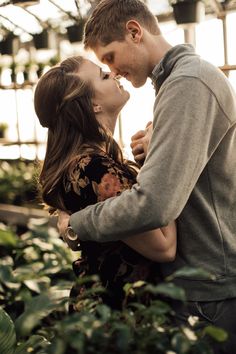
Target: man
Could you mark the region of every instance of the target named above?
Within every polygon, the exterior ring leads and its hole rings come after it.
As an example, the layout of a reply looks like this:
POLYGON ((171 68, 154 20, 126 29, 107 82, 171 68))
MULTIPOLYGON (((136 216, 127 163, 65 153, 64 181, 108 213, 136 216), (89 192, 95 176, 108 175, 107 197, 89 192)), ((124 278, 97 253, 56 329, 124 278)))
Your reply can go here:
MULTIPOLYGON (((94 205, 59 221, 62 231, 67 225, 68 221, 80 240, 93 240, 99 242, 121 239, 136 233, 164 226, 173 220, 177 220, 178 234, 178 248, 176 260, 168 264, 163 264, 163 274, 167 275, 184 266, 201 267, 213 274, 213 279, 179 278, 175 282, 185 289, 188 302, 188 312, 177 309, 185 320, 189 314, 198 315, 200 319, 223 327, 232 335, 232 340, 226 349, 228 354, 236 341, 236 155, 236 97, 227 79, 219 70, 199 57, 190 45, 171 46, 162 35, 156 19, 140 0, 102 0, 95 9, 87 23, 85 30, 85 47, 93 50, 100 61, 107 65, 117 75, 122 75, 136 87, 143 86, 149 76, 152 80, 157 94, 154 107, 153 132, 145 162, 132 189, 123 193, 119 196, 94 205)), ((136 138, 133 147, 135 154, 139 154, 136 138)))

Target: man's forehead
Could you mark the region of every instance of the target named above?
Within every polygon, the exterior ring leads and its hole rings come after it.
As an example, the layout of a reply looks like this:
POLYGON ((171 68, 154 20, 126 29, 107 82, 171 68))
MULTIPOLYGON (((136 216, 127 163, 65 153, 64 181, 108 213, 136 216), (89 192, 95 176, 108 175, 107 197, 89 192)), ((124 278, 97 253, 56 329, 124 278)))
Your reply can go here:
POLYGON ((101 57, 105 55, 106 55, 107 52, 109 52, 109 48, 108 50, 106 45, 106 47, 100 46, 96 46, 98 47, 94 48, 94 51, 97 56, 101 57))
POLYGON ((104 57, 110 54, 114 51, 115 46, 115 42, 113 42, 109 43, 110 44, 104 46, 104 45, 99 44, 93 49, 96 55, 100 60, 104 57))

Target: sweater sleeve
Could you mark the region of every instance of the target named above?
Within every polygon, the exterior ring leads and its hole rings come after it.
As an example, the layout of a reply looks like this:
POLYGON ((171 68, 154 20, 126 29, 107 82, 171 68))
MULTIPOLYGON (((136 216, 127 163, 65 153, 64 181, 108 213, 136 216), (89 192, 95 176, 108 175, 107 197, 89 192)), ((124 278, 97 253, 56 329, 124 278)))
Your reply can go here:
POLYGON ((197 78, 181 77, 163 84, 156 99, 154 108, 153 134, 150 144, 150 148, 144 164, 137 178, 137 182, 130 190, 126 190, 119 196, 87 208, 80 212, 73 214, 70 219, 70 223, 79 236, 81 240, 92 240, 101 242, 118 240, 131 235, 164 226, 177 218, 183 209, 202 171, 228 129, 229 123, 221 110, 215 97, 207 86, 197 78))

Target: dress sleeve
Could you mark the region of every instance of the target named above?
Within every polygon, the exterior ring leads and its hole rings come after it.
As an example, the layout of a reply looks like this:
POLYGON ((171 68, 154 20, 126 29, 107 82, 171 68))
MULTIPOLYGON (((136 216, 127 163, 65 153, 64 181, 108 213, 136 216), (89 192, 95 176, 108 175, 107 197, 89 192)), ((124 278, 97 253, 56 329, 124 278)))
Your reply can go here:
POLYGON ((97 155, 87 155, 80 158, 77 163, 70 178, 70 182, 66 188, 66 192, 70 192, 70 199, 74 203, 73 212, 77 204, 77 210, 82 209, 89 205, 99 202, 118 195, 123 191, 132 187, 135 182, 135 178, 130 174, 125 167, 117 163, 112 159, 107 156, 97 155), (73 194, 73 198, 71 198, 71 194, 73 194))

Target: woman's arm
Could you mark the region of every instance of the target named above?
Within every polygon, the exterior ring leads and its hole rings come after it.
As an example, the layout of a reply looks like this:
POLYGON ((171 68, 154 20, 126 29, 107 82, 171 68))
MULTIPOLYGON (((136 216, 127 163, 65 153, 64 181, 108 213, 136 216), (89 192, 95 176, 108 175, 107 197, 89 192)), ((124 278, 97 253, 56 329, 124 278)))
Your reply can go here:
POLYGON ((128 237, 122 241, 128 245, 128 246, 144 256, 145 257, 153 261, 164 262, 170 262, 175 260, 177 239, 176 226, 175 222, 171 222, 168 226, 161 228, 153 230, 148 231, 144 233, 140 233, 140 234, 128 237))

